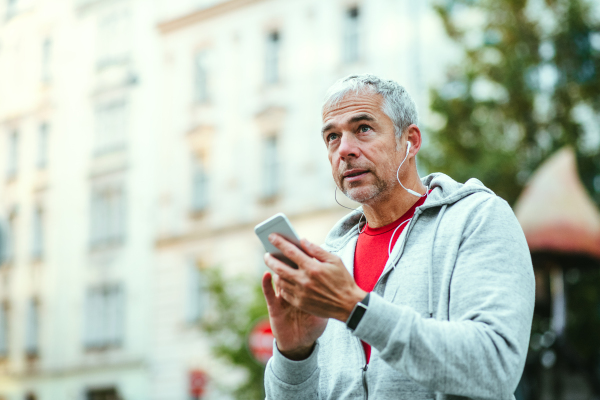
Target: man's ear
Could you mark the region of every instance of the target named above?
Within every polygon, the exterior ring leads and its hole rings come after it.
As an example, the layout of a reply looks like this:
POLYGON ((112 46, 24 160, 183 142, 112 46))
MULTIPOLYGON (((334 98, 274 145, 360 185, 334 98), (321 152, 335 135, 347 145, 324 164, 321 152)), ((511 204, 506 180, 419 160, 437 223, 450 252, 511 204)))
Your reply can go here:
POLYGON ((422 144, 422 136, 420 130, 417 125, 411 124, 406 130, 406 140, 411 143, 409 156, 416 156, 422 144))

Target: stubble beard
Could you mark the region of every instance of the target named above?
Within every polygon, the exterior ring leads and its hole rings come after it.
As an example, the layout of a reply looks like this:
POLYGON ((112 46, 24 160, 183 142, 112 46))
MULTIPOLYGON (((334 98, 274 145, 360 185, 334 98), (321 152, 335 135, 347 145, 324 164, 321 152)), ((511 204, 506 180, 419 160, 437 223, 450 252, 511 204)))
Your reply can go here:
POLYGON ((361 204, 370 204, 381 198, 391 191, 394 181, 388 182, 380 178, 372 172, 368 172, 375 178, 375 182, 367 185, 363 183, 359 185, 356 183, 350 183, 350 187, 342 182, 341 187, 341 191, 350 199, 361 204))

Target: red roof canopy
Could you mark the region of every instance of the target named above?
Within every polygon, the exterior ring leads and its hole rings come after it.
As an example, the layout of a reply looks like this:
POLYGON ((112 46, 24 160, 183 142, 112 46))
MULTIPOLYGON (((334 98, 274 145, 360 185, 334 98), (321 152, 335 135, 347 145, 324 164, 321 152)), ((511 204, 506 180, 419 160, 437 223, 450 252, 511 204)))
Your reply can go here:
POLYGON ((581 253, 600 258, 600 212, 586 191, 578 176, 574 151, 569 147, 565 147, 554 154, 535 172, 526 186, 514 207, 515 213, 525 233, 531 251, 553 251, 573 253, 581 253))

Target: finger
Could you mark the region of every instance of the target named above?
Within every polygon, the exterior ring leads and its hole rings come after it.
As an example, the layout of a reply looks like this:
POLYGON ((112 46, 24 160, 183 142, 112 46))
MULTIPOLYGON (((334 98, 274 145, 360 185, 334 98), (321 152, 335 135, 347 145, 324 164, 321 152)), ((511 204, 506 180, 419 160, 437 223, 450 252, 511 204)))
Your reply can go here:
POLYGON ((278 297, 280 296, 280 283, 279 285, 280 280, 279 276, 276 274, 275 273, 272 277, 272 280, 275 292, 278 297))
POLYGON ((273 277, 273 281, 275 293, 279 296, 280 296, 280 289, 282 285, 282 282, 286 282, 289 286, 290 287, 295 287, 297 286, 295 282, 293 282, 287 281, 281 278, 276 274, 274 274, 273 277))
POLYGON ((300 243, 303 250, 310 256, 322 262, 329 262, 333 260, 335 256, 319 246, 312 243, 305 239, 301 239, 300 243))
POLYGON ((262 279, 262 289, 269 308, 275 305, 277 300, 277 296, 273 287, 272 282, 272 276, 270 272, 265 272, 262 279))
POLYGON ((279 289, 280 298, 281 298, 286 302, 293 306, 298 307, 299 302, 295 294, 295 288, 287 282, 280 280, 278 289, 279 289))
POLYGON ((269 241, 276 247, 288 258, 298 265, 300 267, 302 263, 308 262, 312 259, 294 244, 284 238, 280 235, 276 234, 270 234, 269 237, 269 241))
MULTIPOLYGON (((285 300, 285 299, 282 294, 282 285, 285 283, 277 274, 273 275, 273 279, 276 295, 277 293, 277 301, 279 301, 281 306, 285 307, 289 305, 289 302, 285 300)), ((288 286, 288 293, 287 297, 290 298, 289 293, 290 290, 288 286)))
POLYGON ((282 279, 288 281, 292 283, 296 283, 298 276, 298 270, 292 268, 286 264, 274 257, 269 253, 265 253, 264 260, 266 265, 270 269, 282 279))

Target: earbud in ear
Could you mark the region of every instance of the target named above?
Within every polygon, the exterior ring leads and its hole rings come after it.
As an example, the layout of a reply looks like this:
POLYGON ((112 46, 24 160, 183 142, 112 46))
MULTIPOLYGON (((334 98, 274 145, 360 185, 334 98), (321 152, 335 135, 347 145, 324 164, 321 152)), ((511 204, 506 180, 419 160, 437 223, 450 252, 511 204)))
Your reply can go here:
POLYGON ((403 161, 401 163, 397 170, 396 177, 399 184, 408 192, 418 197, 423 197, 427 196, 427 191, 423 196, 419 193, 407 188, 402 185, 402 183, 399 178, 399 173, 400 169, 407 158, 410 150, 411 145, 411 141, 407 141, 407 149, 406 154, 403 161))

